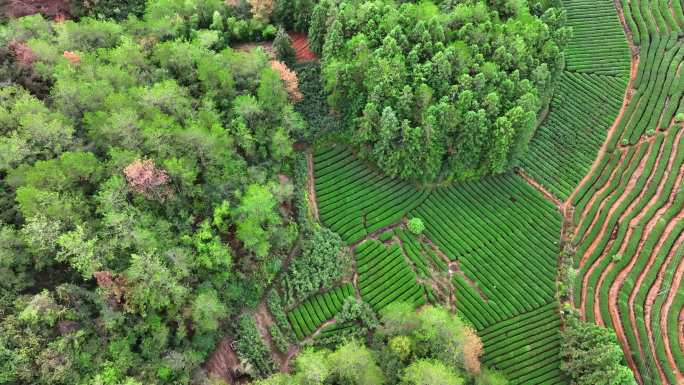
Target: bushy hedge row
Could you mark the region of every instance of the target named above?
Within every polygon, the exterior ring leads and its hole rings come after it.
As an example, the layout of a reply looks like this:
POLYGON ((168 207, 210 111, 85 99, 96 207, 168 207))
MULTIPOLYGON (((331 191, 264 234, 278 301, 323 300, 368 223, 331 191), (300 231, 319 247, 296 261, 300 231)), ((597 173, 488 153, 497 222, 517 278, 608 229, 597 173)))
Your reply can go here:
POLYGON ((341 235, 343 239, 349 243, 353 243, 361 239, 367 234, 400 221, 404 215, 423 200, 429 193, 425 190, 418 190, 409 183, 383 176, 358 159, 348 150, 342 147, 327 147, 317 150, 315 163, 316 191, 321 219, 324 224, 341 235))
POLYGON ((560 360, 559 356, 560 336, 559 332, 560 320, 557 303, 552 301, 532 311, 504 320, 484 329, 480 330, 479 334, 483 340, 486 354, 483 363, 488 366, 502 370, 511 380, 511 384, 551 383, 562 382, 563 377, 560 371, 560 360))
POLYGON ((529 150, 521 162, 521 167, 532 177, 559 198, 567 198, 589 170, 621 106, 626 84, 626 77, 605 76, 588 73, 565 72, 560 78, 552 100, 549 113, 545 120, 537 130, 530 144, 529 150))
POLYGON ((374 240, 368 240, 361 244, 355 251, 359 278, 358 285, 362 298, 372 306, 374 310, 378 311, 390 303, 397 301, 416 303, 426 303, 425 290, 422 285, 417 284, 416 275, 406 262, 403 252, 397 244, 387 247, 374 240))
POLYGON ((310 335, 321 325, 326 321, 330 319, 341 310, 346 298, 355 295, 353 286, 350 282, 324 293, 313 296, 302 303, 288 313, 288 319, 298 339, 301 340, 310 335))

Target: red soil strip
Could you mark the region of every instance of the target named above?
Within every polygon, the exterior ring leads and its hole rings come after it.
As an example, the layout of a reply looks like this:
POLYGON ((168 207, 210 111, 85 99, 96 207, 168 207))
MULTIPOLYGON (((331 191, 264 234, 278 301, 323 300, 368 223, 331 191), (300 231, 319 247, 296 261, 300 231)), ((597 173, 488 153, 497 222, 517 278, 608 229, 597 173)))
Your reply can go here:
POLYGON ((287 32, 292 41, 292 45, 295 50, 296 54, 296 61, 301 62, 312 61, 317 59, 316 55, 309 49, 309 45, 308 38, 306 34, 293 32, 287 32))
POLYGON ((449 269, 449 279, 445 280, 443 276, 434 267, 432 261, 428 262, 428 269, 431 271, 428 279, 421 278, 417 267, 408 255, 403 240, 397 236, 393 236, 390 240, 390 242, 396 242, 400 247, 405 262, 411 269, 414 273, 419 284, 425 285, 429 285, 440 298, 444 298, 448 309, 455 310, 455 299, 454 294, 455 290, 451 282, 451 269, 449 269))
MULTIPOLYGON (((613 124, 608 130, 606 138, 610 138, 616 134, 616 130, 623 118, 627 108, 632 99, 635 79, 636 79, 640 60, 638 55, 633 54, 631 61, 630 77, 626 88, 622 106, 613 124)), ((571 207, 574 197, 583 185, 587 183, 589 179, 597 170, 603 158, 608 155, 607 151, 608 139, 602 145, 593 164, 590 169, 567 199, 565 204, 566 208, 565 213, 570 212, 569 208, 571 207)), ((628 40, 629 47, 634 47, 632 41, 628 40)), ((618 8, 618 14, 622 14, 620 8, 618 8)), ((624 19, 624 15, 620 17, 624 19)), ((590 205, 585 206, 590 208, 590 205)))
POLYGON ((315 221, 319 221, 319 214, 316 195, 315 184, 314 163, 313 156, 313 152, 310 148, 307 153, 307 174, 308 178, 307 182, 308 196, 309 209, 311 215, 315 221))
MULTIPOLYGON (((675 296, 679 290, 682 290, 682 279, 684 275, 684 259, 682 259, 679 264, 674 276, 673 283, 667 298, 664 304, 661 314, 660 324, 666 352, 666 356, 668 360, 669 365, 674 369, 677 380, 677 384, 684 384, 684 374, 678 370, 671 350, 667 326, 667 317, 671 309, 675 296)), ((678 324, 679 334, 679 342, 680 346, 684 346, 684 333, 681 333, 684 320, 684 308, 680 309, 678 324)))
POLYGON ((273 316, 270 313, 264 301, 262 301, 257 308, 257 309, 253 314, 257 328, 262 338, 266 343, 269 349, 273 361, 277 363, 281 371, 287 371, 288 367, 288 363, 287 356, 281 353, 276 349, 269 331, 268 329, 274 322, 273 316))
MULTIPOLYGON (((682 307, 679 314, 678 319, 678 337, 680 349, 684 351, 684 307, 682 307)), ((684 288, 681 287, 676 290, 684 290, 684 288)), ((683 384, 679 384, 677 385, 681 385, 683 384)))
POLYGON ((443 261, 447 263, 450 275, 454 273, 454 272, 460 275, 468 284, 471 288, 477 292, 483 301, 488 301, 488 297, 486 295, 479 287, 476 282, 465 274, 462 270, 458 261, 453 261, 430 239, 422 235, 420 239, 423 243, 424 242, 430 246, 433 250, 443 261))
MULTIPOLYGON (((619 293, 627 277, 631 272, 641 254, 646 238, 657 221, 662 215, 662 207, 648 223, 633 257, 628 264, 618 274, 615 280, 610 287, 608 295, 608 307, 611 315, 613 327, 624 350, 628 351, 629 346, 626 342, 623 326, 620 319, 617 301, 619 293)), ((640 287, 655 258, 665 239, 666 235, 661 237, 653 253, 649 256, 648 267, 640 272, 635 288, 632 292, 629 300, 631 327, 638 341, 637 346, 641 355, 646 356, 641 344, 639 334, 635 327, 636 323, 634 313, 634 299, 636 295, 636 288, 640 287)), ((637 223, 641 221, 644 215, 655 203, 656 199, 652 199, 630 222, 625 239, 629 239, 637 223)), ((655 197, 661 196, 668 173, 672 170, 674 157, 669 157, 665 175, 660 180, 655 197)), ((618 226, 623 224, 623 220, 633 209, 639 200, 643 198, 645 188, 623 213, 618 222, 618 226)), ((601 294, 598 289, 595 293, 594 312, 599 320, 601 317, 600 308, 601 294)), ((615 264, 611 262, 607 269, 603 271, 599 282, 602 282, 609 272, 614 268, 615 264)), ((627 243, 625 242, 621 246, 618 252, 620 255, 626 249, 627 243)), ((661 146, 658 158, 658 163, 663 162, 662 155, 663 146, 661 146)), ((673 153, 678 153, 678 137, 673 148, 673 153)), ((630 365, 634 364, 631 355, 625 354, 630 365)), ((654 174, 650 174, 647 184, 652 182, 654 174)), ((663 378, 662 368, 659 367, 660 373, 663 378)), ((671 195, 670 202, 675 196, 671 195)), ((633 184, 629 190, 633 190, 633 184)), ((600 283, 596 287, 602 287, 600 283)), ((657 168, 656 164, 653 170, 657 168)))
POLYGON ((355 242, 348 247, 352 250, 365 241, 371 239, 377 240, 379 236, 383 233, 387 231, 393 230, 401 226, 406 222, 406 218, 402 218, 401 220, 395 223, 381 228, 368 234, 363 238, 355 242))
MULTIPOLYGON (((666 227, 663 234, 654 248, 653 253, 650 257, 645 268, 639 275, 635 284, 635 287, 628 300, 630 321, 639 345, 640 350, 642 355, 644 355, 640 336, 636 331, 636 318, 634 304, 638 289, 642 284, 647 272, 650 271, 655 261, 656 256, 665 241, 672 231, 677 222, 681 219, 682 213, 679 213, 666 227)), ((646 326, 649 340, 649 346, 654 357, 657 357, 655 350, 653 333, 651 329, 651 310, 662 284, 663 275, 670 262, 673 253, 678 247, 674 247, 669 254, 666 261, 661 268, 654 284, 649 290, 645 303, 644 308, 646 326)), ((645 234, 648 234, 655 225, 661 214, 666 208, 664 207, 657 212, 652 221, 649 222, 645 230, 645 234)), ((682 172, 681 169, 674 186, 679 186, 682 181, 682 172)), ((664 375, 660 366, 660 362, 656 360, 661 373, 661 378, 665 383, 664 375)), ((675 190, 671 193, 670 202, 674 199, 675 190)), ((656 196, 660 196, 662 189, 660 186, 656 196)), ((673 148, 674 153, 680 149, 673 148)), ((672 169, 668 166, 668 172, 672 169)), ((663 176, 663 180, 667 177, 663 176)), ((680 131, 679 135, 683 134, 680 131)))
POLYGON ((232 338, 228 337, 224 337, 219 342, 215 351, 207 361, 204 366, 210 378, 214 378, 224 380, 229 384, 233 384, 233 374, 236 368, 240 366, 237 356, 231 346, 232 342, 232 338))
POLYGON ((564 209, 564 204, 560 199, 556 197, 549 191, 543 186, 523 171, 523 170, 519 169, 515 172, 529 184, 541 193, 545 198, 553 203, 562 214, 564 209))
MULTIPOLYGON (((593 254, 596 249, 599 245, 604 234, 608 231, 613 231, 613 229, 607 229, 608 221, 601 223, 597 223, 600 212, 605 209, 605 205, 609 199, 605 199, 600 205, 600 209, 596 212, 596 218, 592 221, 592 225, 588 227, 586 234, 588 234, 593 226, 602 226, 597 236, 592 240, 590 245, 580 259, 580 266, 584 266, 589 256, 593 254)), ((598 257, 593 263, 582 278, 582 288, 581 293, 580 308, 584 312, 589 311, 586 307, 586 299, 588 295, 588 282, 593 273, 599 266, 602 258, 598 257)), ((640 161, 639 165, 633 174, 629 176, 623 174, 621 178, 629 177, 628 187, 634 185, 643 168, 648 156, 648 152, 640 161)), ((608 210, 607 218, 612 217, 619 204, 624 200, 629 191, 626 187, 626 190, 608 210)), ((597 300, 600 294, 597 289, 593 294, 595 298, 593 311, 600 326, 604 324, 598 307, 597 300)), ((599 287, 608 271, 612 269, 612 262, 602 274, 596 287, 599 287)), ((610 240, 601 251, 601 255, 612 247, 613 240, 610 240)), ((610 184, 609 180, 600 190, 604 190, 610 184)), ((611 177, 612 178, 616 177, 617 166, 611 177)), ((600 193, 598 192, 593 196, 595 197, 600 193)), ((582 319, 586 319, 584 313, 582 319)), ((636 161, 632 158, 630 162, 636 161)), ((629 164, 624 166, 628 168, 629 164)), ((582 241, 586 241, 585 237, 582 241)))
MULTIPOLYGON (((668 361, 668 365, 675 375, 678 384, 684 384, 684 375, 679 371, 671 350, 668 331, 667 318, 671 310, 672 303, 680 287, 684 270, 684 259, 681 259, 674 275, 673 281, 666 299, 663 305, 659 322, 665 350, 665 355, 668 361)), ((646 317, 646 324, 649 335, 649 343, 652 354, 656 357, 655 345, 651 328, 651 309, 656 298, 659 294, 666 268, 670 263, 677 250, 684 242, 684 235, 680 236, 675 245, 668 255, 667 260, 659 272, 657 280, 655 285, 651 287, 647 297, 645 309, 646 317)), ((680 221, 684 216, 684 211, 678 215, 680 221)), ((655 359, 660 369, 661 365, 660 361, 655 359)), ((661 378, 664 384, 666 382, 663 374, 661 378)))

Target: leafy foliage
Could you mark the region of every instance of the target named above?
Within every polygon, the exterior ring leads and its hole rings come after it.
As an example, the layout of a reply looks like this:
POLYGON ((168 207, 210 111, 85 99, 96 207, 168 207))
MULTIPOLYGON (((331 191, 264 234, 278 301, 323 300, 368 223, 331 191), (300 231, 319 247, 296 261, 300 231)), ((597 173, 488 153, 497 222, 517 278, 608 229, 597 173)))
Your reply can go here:
POLYGON ((593 324, 581 321, 575 318, 570 318, 566 327, 562 332, 562 341, 561 354, 563 361, 560 368, 569 376, 572 384, 580 385, 599 384, 637 384, 630 369, 625 365, 622 350, 613 331, 593 324))
POLYGON ((286 33, 285 29, 281 27, 278 31, 273 42, 273 50, 278 60, 284 62, 288 67, 292 67, 295 62, 295 56, 296 52, 292 46, 292 41, 288 34, 286 33))
MULTIPOLYGON (((141 19, 132 17, 121 22, 88 18, 58 22, 48 21, 37 15, 10 21, 0 27, 0 46, 15 42, 30 51, 31 61, 11 53, 0 62, 3 85, 0 95, 0 347, 2 381, 37 384, 187 384, 204 376, 201 366, 225 329, 225 321, 261 300, 299 234, 290 172, 295 138, 305 136, 305 122, 292 107, 284 83, 263 52, 241 53, 223 47, 230 40, 228 16, 232 11, 220 0, 178 2, 159 0, 149 2, 141 19)), ((242 353, 253 358, 255 371, 266 373, 271 367, 251 341, 242 353)), ((240 329, 253 332, 246 320, 240 329)))
POLYGON ((407 227, 409 231, 416 235, 420 235, 425 229, 425 226, 420 218, 416 217, 415 217, 408 220, 407 227))
POLYGON ((290 265, 283 284, 286 294, 286 303, 291 305, 318 291, 331 288, 343 275, 349 271, 351 261, 351 257, 343 248, 343 242, 339 235, 324 227, 316 226, 303 244, 301 255, 294 258, 290 265))
POLYGON ((373 161, 388 175, 425 181, 463 179, 502 172, 516 162, 524 152, 533 132, 537 113, 546 101, 554 78, 563 65, 562 49, 567 31, 563 27, 564 14, 554 8, 547 9, 541 17, 533 16, 524 2, 509 11, 504 4, 489 6, 482 2, 462 2, 444 5, 443 11, 430 1, 398 4, 381 0, 368 1, 352 0, 335 3, 322 0, 314 10, 309 32, 313 48, 323 59, 323 76, 330 106, 343 115, 349 132, 348 139, 358 147, 361 155, 373 161))
MULTIPOLYGON (((257 385, 278 384, 305 385, 314 384, 365 384, 372 385, 387 384, 418 385, 429 384, 460 385, 468 383, 506 385, 506 381, 500 374, 487 370, 479 371, 479 360, 477 369, 468 366, 464 357, 469 352, 474 352, 477 360, 481 352, 477 337, 469 326, 443 308, 427 307, 418 312, 410 304, 396 303, 386 308, 370 348, 353 339, 342 343, 335 351, 307 349, 298 355, 294 362, 295 372, 291 375, 279 374, 253 384, 257 385)), ((360 307, 348 300, 344 309, 338 316, 338 321, 347 321, 358 316, 344 316, 352 313, 357 314, 360 307)))
POLYGON ((261 337, 257 328, 254 318, 250 316, 244 316, 239 319, 236 333, 239 337, 236 343, 236 351, 239 357, 247 361, 251 369, 248 371, 257 376, 265 376, 271 373, 275 370, 275 365, 270 356, 270 352, 261 337))

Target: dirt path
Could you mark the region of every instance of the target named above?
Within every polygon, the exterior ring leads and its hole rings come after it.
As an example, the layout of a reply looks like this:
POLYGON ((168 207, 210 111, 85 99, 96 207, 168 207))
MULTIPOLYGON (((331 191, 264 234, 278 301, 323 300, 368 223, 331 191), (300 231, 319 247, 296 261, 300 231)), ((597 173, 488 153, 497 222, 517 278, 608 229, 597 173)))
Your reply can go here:
MULTIPOLYGON (((582 283, 580 303, 580 309, 584 312, 593 311, 596 321, 600 325, 605 325, 600 310, 600 301, 601 295, 600 290, 595 290, 592 294, 594 298, 594 305, 593 309, 586 309, 586 300, 588 295, 588 283, 595 270, 600 266, 602 259, 608 257, 604 254, 612 248, 614 240, 610 239, 600 252, 601 254, 594 261, 590 267, 583 276, 582 283)), ((580 258, 580 266, 584 266, 591 255, 595 253, 607 231, 614 232, 622 225, 622 221, 629 211, 623 212, 613 228, 608 229, 608 220, 603 223, 596 223, 601 212, 606 209, 605 205, 609 199, 607 197, 602 204, 591 226, 587 228, 587 234, 593 226, 601 226, 597 237, 592 240, 590 245, 580 258)), ((644 166, 652 149, 649 149, 648 153, 642 158, 638 167, 632 175, 622 175, 621 178, 629 177, 626 187, 620 197, 615 201, 611 207, 607 208, 608 212, 606 218, 612 218, 619 206, 629 194, 643 172, 644 166)), ((597 283, 596 288, 600 288, 604 281, 606 276, 613 268, 615 264, 612 261, 601 274, 597 283)), ((586 314, 583 314, 583 319, 586 319, 586 314)), ((625 248, 626 243, 620 247, 625 248)), ((609 181, 605 183, 608 185, 609 181)))
POLYGON ((421 236, 420 240, 425 243, 429 245, 436 254, 447 264, 450 275, 456 273, 460 275, 472 289, 476 291, 479 295, 483 301, 488 301, 488 297, 486 295, 477 284, 474 280, 467 276, 462 270, 458 261, 453 261, 430 239, 424 236, 421 236))
POLYGON ((233 376, 235 369, 239 367, 239 361, 236 354, 231 346, 233 341, 231 337, 224 337, 219 342, 216 349, 205 363, 204 367, 207 372, 209 377, 224 380, 229 384, 233 384, 233 376))
MULTIPOLYGON (((658 149, 650 148, 637 169, 632 176, 622 194, 609 210, 607 218, 613 218, 616 210, 633 191, 637 182, 643 175, 645 164, 653 151, 658 151, 657 162, 649 172, 645 186, 649 185, 653 180, 656 168, 664 161, 668 163, 667 170, 672 164, 674 158, 662 159, 664 145, 658 149)), ((623 282, 636 263, 643 244, 642 240, 629 264, 618 273, 615 281, 611 283, 609 290, 608 303, 614 325, 618 322, 615 328, 617 334, 623 333, 619 320, 617 309, 617 296, 623 282)), ((643 188, 636 197, 620 215, 614 227, 610 229, 604 227, 586 254, 594 252, 597 245, 607 231, 611 231, 611 238, 625 223, 626 217, 630 215, 645 193, 647 189, 643 188)), ((601 325, 605 324, 600 309, 602 298, 600 290, 608 274, 614 269, 616 264, 611 262, 602 273, 596 286, 599 290, 594 291, 594 315, 601 325)), ((635 215, 630 222, 625 239, 629 239, 636 225, 655 200, 653 200, 644 209, 635 215)), ((606 254, 614 245, 615 240, 611 239, 604 248, 590 270, 593 272, 603 258, 610 258, 606 254)), ((617 254, 622 256, 627 246, 628 242, 623 242, 619 248, 617 254)), ((665 182, 665 178, 661 178, 658 185, 661 189, 665 182)), ((591 274, 587 273, 586 278, 591 274)))
POLYGON ((385 232, 393 230, 405 224, 407 220, 405 217, 399 221, 390 225, 381 228, 368 234, 363 238, 359 240, 348 246, 352 251, 359 245, 364 242, 370 239, 377 240, 380 235, 385 232))
POLYGON ((620 21, 627 36, 627 43, 632 54, 630 66, 630 71, 628 83, 626 87, 622 105, 612 125, 607 132, 606 139, 599 150, 594 162, 591 167, 565 202, 565 208, 567 213, 575 196, 582 186, 587 183, 590 178, 596 171, 602 160, 607 154, 607 147, 610 138, 615 135, 617 128, 624 117, 627 108, 631 102, 634 91, 634 85, 638 72, 638 68, 640 61, 639 49, 634 45, 631 31, 625 19, 624 12, 621 5, 620 0, 614 0, 614 4, 616 8, 620 21))
POLYGON ((522 178, 529 184, 541 193, 545 198, 553 203, 562 214, 564 211, 564 202, 555 196, 542 185, 527 174, 521 169, 516 170, 516 174, 522 178))
POLYGON ((307 174, 308 178, 307 182, 308 198, 308 203, 310 214, 315 221, 319 221, 319 213, 317 203, 315 184, 314 164, 313 153, 313 149, 308 149, 306 157, 307 157, 307 174))
MULTIPOLYGON (((656 256, 664 241, 670 234, 676 219, 667 225, 661 238, 649 257, 647 264, 643 270, 638 275, 634 288, 629 296, 628 302, 631 327, 634 331, 641 354, 644 355, 643 346, 640 335, 635 328, 637 324, 635 308, 635 299, 639 289, 642 285, 648 271, 650 271, 655 261, 656 256)), ((655 348, 653 344, 654 339, 650 321, 652 305, 659 289, 653 290, 661 285, 662 279, 660 272, 655 284, 650 288, 646 298, 644 310, 649 341, 648 341, 655 358, 655 348)), ((649 203, 635 220, 630 223, 630 227, 636 225, 643 216, 643 214, 652 208, 658 196, 662 195, 665 181, 672 170, 675 157, 671 156, 665 173, 655 195, 654 201, 649 203)), ((647 224, 645 235, 647 235, 660 217, 658 213, 665 209, 668 205, 667 204, 654 215, 654 219, 647 224)), ((675 145, 671 153, 675 154, 679 151, 678 147, 680 132, 675 140, 675 145)), ((682 172, 680 169, 674 186, 679 186, 682 182, 682 172)), ((676 193, 676 189, 670 192, 668 203, 672 202, 676 193)), ((639 243, 640 249, 643 244, 644 240, 639 243)), ((614 301, 617 307, 617 297, 614 301)))
POLYGON ((272 337, 269 331, 269 327, 274 324, 274 319, 263 300, 258 306, 256 310, 253 314, 254 320, 255 318, 257 328, 262 338, 265 342, 271 353, 272 360, 277 364, 281 371, 286 371, 287 361, 287 356, 278 351, 272 339, 272 337))
MULTIPOLYGON (((678 322, 678 338, 679 346, 682 351, 684 351, 684 307, 682 307, 679 314, 677 322, 678 322)), ((680 286, 677 290, 684 290, 684 287, 680 286)), ((680 385, 684 385, 684 384, 677 384, 680 385)))
POLYGON ((455 290, 451 282, 451 274, 449 274, 449 279, 444 279, 443 275, 430 260, 428 262, 429 278, 422 278, 419 269, 409 256, 402 239, 395 235, 390 240, 391 243, 397 243, 400 247, 405 262, 411 269, 417 278, 418 283, 426 286, 430 286, 435 294, 444 301, 449 309, 455 310, 455 303, 456 303, 454 294, 455 290))
MULTIPOLYGON (((623 103, 613 124, 609 129, 606 136, 606 139, 599 150, 596 158, 590 169, 578 184, 576 189, 569 196, 565 203, 565 209, 568 210, 575 196, 582 186, 588 182, 591 177, 597 170, 603 158, 608 155, 607 148, 609 140, 616 132, 617 128, 624 117, 627 108, 631 102, 634 90, 634 83, 637 76, 640 59, 638 55, 633 54, 631 61, 630 74, 628 83, 626 87, 623 103)), ((632 41, 629 39, 628 44, 633 47, 632 41)), ((621 14, 620 10, 618 13, 621 14)))

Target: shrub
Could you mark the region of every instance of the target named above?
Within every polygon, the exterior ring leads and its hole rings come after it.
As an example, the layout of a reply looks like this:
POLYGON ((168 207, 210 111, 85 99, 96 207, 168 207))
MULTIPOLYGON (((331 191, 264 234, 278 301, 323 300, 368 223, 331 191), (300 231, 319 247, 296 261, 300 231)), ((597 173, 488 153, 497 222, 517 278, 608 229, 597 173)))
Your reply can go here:
POLYGON ((288 352, 289 347, 289 343, 287 339, 280 329, 276 324, 269 325, 269 333, 276 348, 279 352, 284 353, 288 352))
POLYGON ((343 241, 337 234, 326 228, 318 226, 312 232, 311 236, 304 242, 301 255, 293 260, 284 282, 284 288, 286 292, 286 304, 291 305, 322 289, 330 289, 349 269, 351 260, 349 254, 343 251, 343 241))
POLYGON ((631 371, 624 363, 624 358, 622 350, 613 331, 575 318, 570 316, 566 327, 561 334, 561 356, 562 360, 561 368, 575 385, 592 385, 596 384, 615 385, 635 385, 636 382, 631 371))
POLYGON ((408 222, 407 226, 409 230, 410 231, 414 234, 418 235, 422 233, 423 232, 425 228, 424 224, 421 219, 416 217, 417 218, 411 218, 408 222))
POLYGON ((283 62, 289 67, 295 65, 296 53, 292 45, 292 41, 290 37, 285 30, 281 26, 278 31, 273 42, 273 50, 278 60, 283 62))
POLYGON ((270 351, 262 339, 257 328, 256 322, 252 316, 246 315, 239 318, 236 334, 236 352, 240 358, 244 359, 250 364, 255 375, 262 377, 267 375, 275 371, 275 365, 270 356, 270 351))

